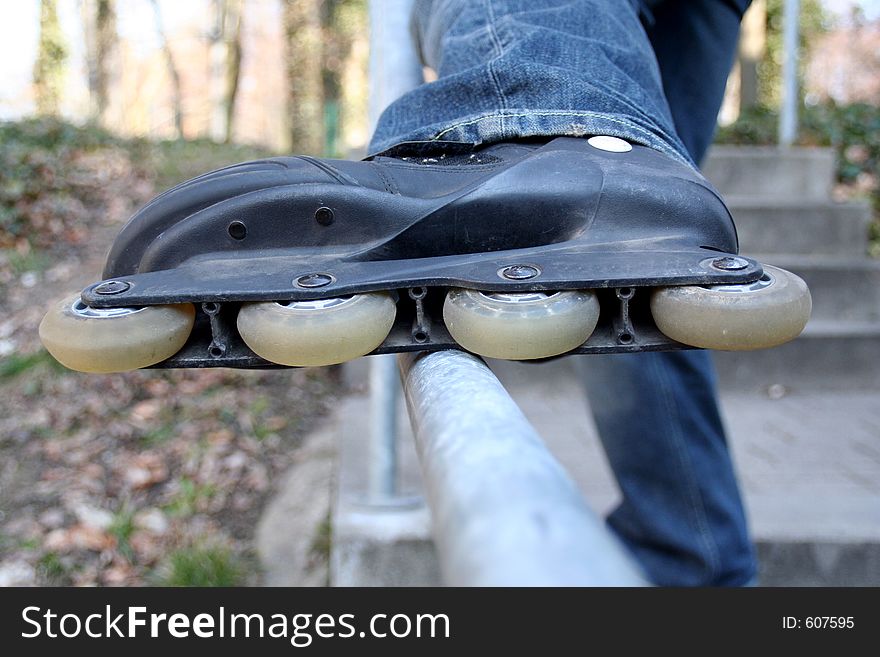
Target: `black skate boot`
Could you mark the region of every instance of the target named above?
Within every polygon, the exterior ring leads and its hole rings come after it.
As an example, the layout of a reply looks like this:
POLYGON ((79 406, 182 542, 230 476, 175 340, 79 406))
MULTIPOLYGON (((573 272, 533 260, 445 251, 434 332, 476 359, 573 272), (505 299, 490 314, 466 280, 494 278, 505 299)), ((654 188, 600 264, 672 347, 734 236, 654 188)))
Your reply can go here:
POLYGON ((136 213, 115 239, 101 281, 49 311, 39 328, 44 345, 65 366, 85 371, 115 371, 145 367, 246 367, 327 365, 373 353, 460 348, 498 359, 538 359, 566 353, 595 353, 686 348, 755 349, 782 343, 799 334, 810 315, 810 292, 797 276, 737 255, 737 237, 731 216, 717 192, 698 173, 660 153, 610 136, 496 144, 467 153, 435 153, 430 157, 378 157, 362 162, 283 157, 246 163, 208 173, 165 192, 136 213))

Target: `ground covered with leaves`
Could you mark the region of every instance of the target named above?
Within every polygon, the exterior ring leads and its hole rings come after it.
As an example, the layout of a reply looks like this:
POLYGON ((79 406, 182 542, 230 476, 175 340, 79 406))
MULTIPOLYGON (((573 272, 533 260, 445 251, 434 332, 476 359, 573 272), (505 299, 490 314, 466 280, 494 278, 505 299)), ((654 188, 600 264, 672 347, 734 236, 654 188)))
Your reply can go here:
POLYGON ((0 124, 0 478, 0 585, 223 585, 259 583, 261 575, 253 553, 253 528, 278 476, 297 458, 297 444, 333 403, 339 390, 332 369, 249 372, 225 370, 147 370, 115 375, 87 375, 66 371, 39 344, 36 327, 49 303, 99 278, 104 253, 124 220, 156 192, 203 171, 261 155, 255 148, 218 146, 207 142, 154 144, 121 140, 95 129, 79 128, 54 120, 0 124))

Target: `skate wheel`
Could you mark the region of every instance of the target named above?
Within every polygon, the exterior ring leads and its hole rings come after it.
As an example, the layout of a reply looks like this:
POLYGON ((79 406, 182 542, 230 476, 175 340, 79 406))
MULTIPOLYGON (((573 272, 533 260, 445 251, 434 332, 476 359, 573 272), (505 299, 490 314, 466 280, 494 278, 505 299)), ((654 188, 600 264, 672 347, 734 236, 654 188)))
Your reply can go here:
POLYGON ((659 329, 670 338, 695 347, 724 350, 750 350, 772 347, 794 339, 801 333, 811 314, 811 299, 809 290, 801 278, 785 270, 765 265, 763 277, 754 283, 741 285, 687 286, 661 288, 654 291, 650 302, 652 314, 659 329))
POLYGON ((57 303, 45 315, 39 327, 39 333, 42 343, 53 357, 68 368, 82 372, 99 373, 119 372, 137 369, 158 363, 175 354, 185 344, 193 325, 195 313, 192 304, 163 305, 134 308, 114 308, 98 309, 89 307, 77 296, 57 303))
POLYGON ((448 292, 442 315, 448 330, 457 343, 467 350, 486 357, 514 360, 538 359, 561 354, 574 349, 586 341, 595 328, 599 314, 599 304, 594 294, 589 291, 506 293, 486 293, 465 289, 453 289, 448 292))
POLYGON ((395 303, 387 293, 365 293, 347 297, 297 302, 261 302, 244 304, 238 314, 237 325, 242 339, 259 356, 271 362, 289 366, 322 366, 340 363, 366 355, 380 345, 390 332, 396 313, 395 303))

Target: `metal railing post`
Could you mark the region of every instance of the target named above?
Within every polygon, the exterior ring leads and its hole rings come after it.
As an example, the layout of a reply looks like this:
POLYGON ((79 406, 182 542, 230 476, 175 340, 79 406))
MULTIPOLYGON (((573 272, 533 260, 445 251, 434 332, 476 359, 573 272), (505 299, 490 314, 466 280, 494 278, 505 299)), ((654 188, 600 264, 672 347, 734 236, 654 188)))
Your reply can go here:
MULTIPOLYGON (((398 97, 422 83, 422 71, 414 45, 409 37, 409 19, 413 0, 383 0, 369 3, 370 35, 369 77, 370 81, 369 114, 370 130, 374 130, 381 112, 398 97)), ((373 356, 370 363, 370 432, 368 502, 381 505, 388 503, 397 495, 397 410, 400 392, 394 356, 373 356)))
POLYGON ((377 356, 371 360, 369 377, 370 395, 369 414, 370 412, 368 467, 368 502, 382 505, 393 499, 398 493, 398 478, 397 445, 398 432, 397 421, 398 401, 400 397, 400 383, 394 356, 377 356))
POLYGON ((800 0, 785 0, 783 22, 783 49, 784 53, 782 101, 780 110, 779 131, 779 144, 783 147, 790 147, 797 139, 799 94, 798 79, 800 0))
POLYGON ((434 528, 434 536, 446 585, 483 586, 528 585, 553 586, 638 586, 646 583, 622 545, 588 507, 577 487, 549 451, 500 382, 481 359, 463 352, 450 350, 426 354, 403 354, 398 356, 408 409, 414 432, 434 528))
POLYGON ((369 114, 370 131, 373 131, 383 110, 395 100, 423 82, 423 74, 418 54, 410 35, 410 15, 414 0, 373 0, 369 5, 370 35, 369 79, 370 83, 369 114))

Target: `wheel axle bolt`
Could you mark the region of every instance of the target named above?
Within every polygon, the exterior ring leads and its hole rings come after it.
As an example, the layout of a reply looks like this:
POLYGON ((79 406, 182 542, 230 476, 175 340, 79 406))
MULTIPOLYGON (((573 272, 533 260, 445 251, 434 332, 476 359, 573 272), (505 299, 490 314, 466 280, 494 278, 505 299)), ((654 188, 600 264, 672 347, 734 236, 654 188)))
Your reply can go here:
POLYGON ((131 284, 123 281, 109 281, 99 284, 94 290, 96 294, 103 295, 115 295, 126 291, 131 288, 131 284))
POLYGON ((717 258, 711 262, 713 268, 724 271, 738 271, 746 268, 750 265, 745 259, 737 257, 728 257, 717 258))
POLYGON ((503 268, 498 272, 501 277, 510 280, 529 280, 539 275, 540 271, 536 266, 518 264, 503 268))
POLYGON ((311 273, 306 275, 301 276, 294 281, 296 285, 303 288, 318 288, 326 286, 332 283, 335 279, 332 275, 324 273, 311 273))

